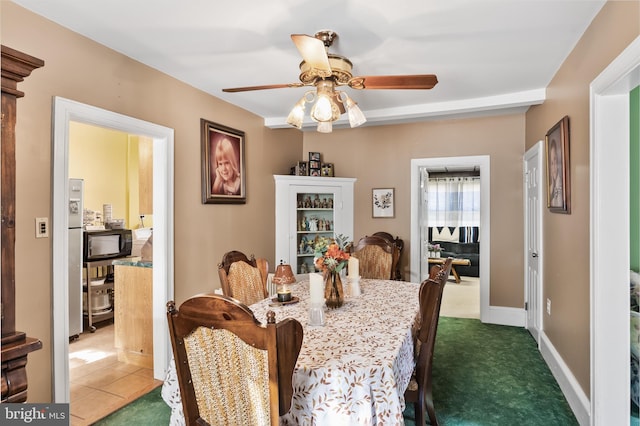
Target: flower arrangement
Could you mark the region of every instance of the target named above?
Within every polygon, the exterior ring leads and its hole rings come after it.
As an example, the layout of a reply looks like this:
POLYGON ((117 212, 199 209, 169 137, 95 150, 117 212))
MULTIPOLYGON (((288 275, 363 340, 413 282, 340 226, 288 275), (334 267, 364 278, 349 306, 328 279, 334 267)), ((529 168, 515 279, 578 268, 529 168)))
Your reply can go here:
POLYGON ((428 243, 427 246, 428 256, 433 258, 440 257, 440 252, 442 251, 442 247, 438 244, 434 244, 428 243))
POLYGON ((429 243, 427 246, 428 251, 431 252, 438 252, 442 251, 442 247, 438 244, 433 244, 429 243))
POLYGON ((346 251, 346 248, 349 242, 347 237, 339 233, 334 239, 325 237, 319 237, 315 243, 314 256, 314 263, 317 269, 324 271, 339 272, 345 267, 350 256, 346 251))

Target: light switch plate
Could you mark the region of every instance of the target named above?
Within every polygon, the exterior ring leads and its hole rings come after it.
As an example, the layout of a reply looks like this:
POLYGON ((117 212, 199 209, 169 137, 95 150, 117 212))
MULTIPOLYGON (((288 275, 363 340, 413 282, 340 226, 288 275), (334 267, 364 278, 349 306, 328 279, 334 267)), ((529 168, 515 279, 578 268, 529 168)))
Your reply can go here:
POLYGON ((36 238, 47 238, 49 237, 49 233, 48 218, 44 217, 46 218, 35 218, 35 228, 36 238))

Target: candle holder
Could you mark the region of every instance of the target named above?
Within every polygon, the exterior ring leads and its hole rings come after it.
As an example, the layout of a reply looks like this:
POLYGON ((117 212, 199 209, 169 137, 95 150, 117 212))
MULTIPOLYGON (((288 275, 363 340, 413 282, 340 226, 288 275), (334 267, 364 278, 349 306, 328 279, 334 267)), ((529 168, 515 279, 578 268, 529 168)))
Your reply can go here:
POLYGON ((276 286, 277 298, 278 302, 288 302, 292 300, 292 295, 290 285, 296 282, 295 276, 294 276, 290 265, 286 264, 282 262, 277 266, 275 274, 272 281, 276 286))
POLYGON ((324 326, 325 324, 324 307, 324 303, 311 303, 309 310, 309 317, 308 326, 324 326))
POLYGON ((357 297, 361 295, 360 282, 360 276, 352 277, 354 276, 349 276, 348 278, 349 284, 349 288, 350 296, 353 297, 357 297))

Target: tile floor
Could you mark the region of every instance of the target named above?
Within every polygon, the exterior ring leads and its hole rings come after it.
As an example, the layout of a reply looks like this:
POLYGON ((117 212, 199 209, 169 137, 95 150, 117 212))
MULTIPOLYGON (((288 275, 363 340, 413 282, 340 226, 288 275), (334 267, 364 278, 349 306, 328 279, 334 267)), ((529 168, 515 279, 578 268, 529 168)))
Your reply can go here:
POLYGON ((88 332, 81 334, 80 338, 70 343, 69 348, 70 380, 70 410, 72 426, 82 426, 89 425, 115 411, 140 396, 161 385, 162 381, 153 379, 152 370, 117 361, 117 354, 114 345, 114 327, 112 322, 105 325, 99 325, 95 333, 88 332))

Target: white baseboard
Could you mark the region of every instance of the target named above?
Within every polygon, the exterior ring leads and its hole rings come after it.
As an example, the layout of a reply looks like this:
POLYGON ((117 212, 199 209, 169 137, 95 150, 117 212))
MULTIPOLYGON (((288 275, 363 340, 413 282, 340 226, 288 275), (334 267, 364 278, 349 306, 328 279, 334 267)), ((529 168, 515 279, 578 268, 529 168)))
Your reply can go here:
POLYGON ((525 310, 520 308, 489 306, 488 309, 484 309, 481 315, 481 321, 484 323, 523 327, 525 326, 526 314, 525 310))
POLYGON ((540 332, 540 344, 539 349, 545 361, 553 374, 579 423, 582 426, 586 426, 590 424, 590 401, 569 369, 544 332, 540 332))

